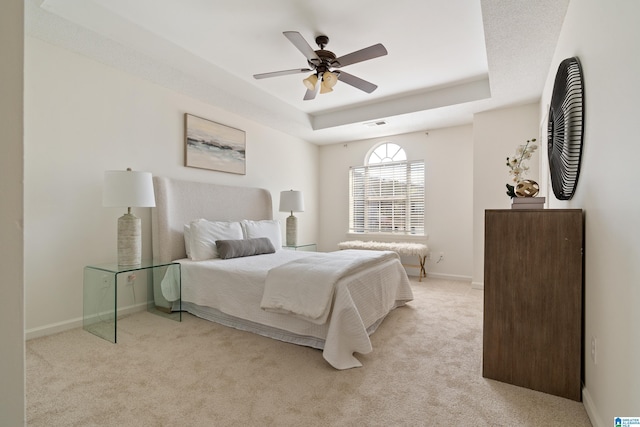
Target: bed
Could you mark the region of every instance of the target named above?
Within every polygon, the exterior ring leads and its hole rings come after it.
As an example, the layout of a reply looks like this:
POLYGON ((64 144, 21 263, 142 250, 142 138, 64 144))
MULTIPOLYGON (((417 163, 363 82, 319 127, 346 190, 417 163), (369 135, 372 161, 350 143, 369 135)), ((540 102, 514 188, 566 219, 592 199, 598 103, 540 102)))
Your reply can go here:
MULTIPOLYGON (((181 263, 181 309, 196 316, 231 327, 287 342, 321 349, 323 358, 336 369, 347 369, 362 366, 353 353, 365 354, 372 351, 370 336, 390 311, 411 301, 413 296, 408 278, 397 253, 352 250, 323 253, 304 252, 281 249, 279 224, 273 220, 272 199, 267 189, 228 186, 179 180, 163 177, 154 177, 156 207, 152 209, 152 248, 154 260, 162 262, 176 261, 181 263), (199 223, 241 223, 242 239, 222 239, 217 243, 244 244, 244 239, 273 247, 273 251, 264 251, 252 256, 219 258, 230 253, 221 253, 210 259, 205 255, 193 258, 194 247, 190 247, 190 257, 185 246, 185 229, 191 235, 199 223), (304 294, 315 293, 312 301, 326 301, 325 305, 311 304, 290 293, 297 287, 306 287, 304 294), (191 223, 191 229, 184 227, 191 223)), ((167 276, 155 292, 156 304, 173 307, 172 300, 176 299, 175 278, 167 276)))

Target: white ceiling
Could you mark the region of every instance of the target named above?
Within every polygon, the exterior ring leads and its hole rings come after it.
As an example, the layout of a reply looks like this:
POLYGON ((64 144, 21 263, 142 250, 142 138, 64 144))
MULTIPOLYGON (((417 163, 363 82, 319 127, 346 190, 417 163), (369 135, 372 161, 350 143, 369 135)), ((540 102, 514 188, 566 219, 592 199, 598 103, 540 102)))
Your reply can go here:
POLYGON ((26 30, 28 34, 77 51, 171 88, 183 91, 206 101, 317 144, 324 144, 471 123, 474 113, 539 100, 569 0, 397 0, 390 2, 363 0, 344 0, 331 3, 293 0, 29 0, 26 4, 26 30), (346 71, 379 86, 370 95, 339 81, 330 94, 318 94, 315 100, 302 101, 305 90, 302 81, 309 73, 255 80, 252 74, 307 67, 306 58, 282 35, 283 31, 298 31, 315 50, 316 35, 326 34, 331 41, 325 48, 340 56, 380 42, 387 48, 388 55, 345 67, 346 71), (386 125, 374 126, 369 123, 383 121, 386 125))

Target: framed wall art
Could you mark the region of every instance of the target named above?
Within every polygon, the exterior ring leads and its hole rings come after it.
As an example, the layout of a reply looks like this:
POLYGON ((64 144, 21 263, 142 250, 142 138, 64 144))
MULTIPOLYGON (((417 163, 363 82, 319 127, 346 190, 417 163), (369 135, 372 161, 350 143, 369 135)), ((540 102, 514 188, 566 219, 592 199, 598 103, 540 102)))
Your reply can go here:
POLYGON ((246 136, 244 131, 227 126, 189 114, 185 114, 185 166, 244 175, 246 171, 246 136))

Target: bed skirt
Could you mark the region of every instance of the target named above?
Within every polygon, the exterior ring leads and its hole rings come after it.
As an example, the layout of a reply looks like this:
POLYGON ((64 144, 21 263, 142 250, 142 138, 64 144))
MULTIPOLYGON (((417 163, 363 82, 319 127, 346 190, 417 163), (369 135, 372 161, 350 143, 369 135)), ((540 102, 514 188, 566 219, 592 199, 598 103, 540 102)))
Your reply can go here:
MULTIPOLYGON (((182 302, 182 310, 203 319, 236 329, 261 335, 270 338, 285 342, 314 348, 320 350, 324 350, 325 340, 321 338, 310 336, 303 336, 284 330, 260 324, 228 315, 214 308, 202 306, 188 302, 182 302)), ((386 317, 385 315, 367 328, 368 335, 373 334, 386 317)), ((406 304, 404 301, 398 301, 393 309, 406 304)), ((177 304, 173 309, 178 309, 177 304)))

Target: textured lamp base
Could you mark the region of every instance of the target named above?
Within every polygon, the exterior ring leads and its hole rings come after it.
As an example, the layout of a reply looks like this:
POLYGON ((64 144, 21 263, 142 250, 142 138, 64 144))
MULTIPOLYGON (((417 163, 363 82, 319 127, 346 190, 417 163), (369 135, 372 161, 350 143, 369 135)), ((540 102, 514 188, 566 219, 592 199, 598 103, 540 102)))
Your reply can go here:
POLYGON ((297 219, 292 213, 286 220, 286 246, 297 246, 297 219))
POLYGON ((141 262, 141 219, 132 214, 127 213, 118 219, 118 265, 125 266, 139 265, 141 262))

